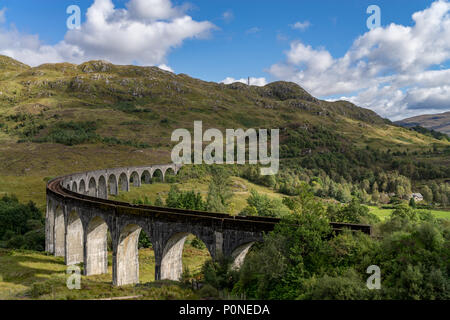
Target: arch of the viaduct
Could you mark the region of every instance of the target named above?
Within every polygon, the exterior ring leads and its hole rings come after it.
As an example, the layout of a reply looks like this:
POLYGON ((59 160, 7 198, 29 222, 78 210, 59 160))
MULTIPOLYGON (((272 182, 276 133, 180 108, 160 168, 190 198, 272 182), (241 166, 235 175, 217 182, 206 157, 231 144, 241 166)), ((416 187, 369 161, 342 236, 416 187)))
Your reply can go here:
MULTIPOLYGON (((193 234, 203 241, 213 258, 223 255, 233 258, 235 269, 240 266, 252 244, 263 240, 263 234, 273 229, 278 219, 258 217, 235 217, 223 214, 131 204, 109 200, 108 195, 114 195, 121 191, 129 191, 130 185, 139 186, 143 183, 150 183, 157 172, 163 181, 166 173, 177 174, 181 166, 173 164, 163 165, 107 169, 73 174, 51 180, 47 186, 46 239, 46 251, 64 257, 66 265, 83 263, 85 275, 103 274, 108 272, 108 231, 111 237, 112 247, 112 273, 114 285, 139 283, 138 241, 140 232, 145 232, 149 238, 155 253, 155 279, 167 279, 178 280, 182 273, 182 251, 187 234, 193 234)), ((333 226, 336 230, 344 226, 370 233, 370 226, 337 224, 333 226)))

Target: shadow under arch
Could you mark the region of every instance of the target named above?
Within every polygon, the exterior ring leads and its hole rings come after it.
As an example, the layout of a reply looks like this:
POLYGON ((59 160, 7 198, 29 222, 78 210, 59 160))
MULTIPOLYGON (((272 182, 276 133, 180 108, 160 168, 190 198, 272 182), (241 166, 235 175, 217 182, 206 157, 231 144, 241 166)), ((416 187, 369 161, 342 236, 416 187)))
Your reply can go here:
POLYGON ((176 173, 175 172, 172 168, 169 168, 165 171, 164 176, 164 181, 168 183, 172 183, 175 182, 176 173))
POLYGON ((164 177, 163 173, 161 169, 158 168, 153 171, 152 178, 151 178, 153 183, 160 183, 164 181, 164 177))
POLYGON ((106 180, 104 176, 102 174, 99 178, 98 183, 98 197, 102 199, 107 199, 107 189, 106 180))
POLYGON ((128 176, 124 173, 121 173, 119 177, 118 183, 119 191, 126 192, 130 191, 129 190, 129 183, 127 177, 128 176))
POLYGON ((86 187, 85 182, 82 178, 79 183, 79 187, 78 192, 81 194, 85 194, 86 192, 86 187))
POLYGON ((133 171, 130 176, 129 183, 132 183, 134 187, 138 187, 140 186, 140 182, 139 175, 136 171, 133 171))
POLYGON ((86 237, 85 260, 86 264, 84 270, 86 275, 95 275, 108 273, 108 226, 106 222, 99 216, 94 216, 89 222, 87 228, 86 237))
POLYGON ((142 228, 138 238, 139 272, 139 282, 144 283, 153 282, 155 279, 155 266, 156 262, 153 245, 151 238, 144 228, 142 228))
POLYGON ((72 189, 70 189, 74 192, 78 192, 78 189, 76 181, 75 180, 72 184, 72 189))
POLYGON ((149 171, 148 170, 144 170, 142 173, 141 178, 141 184, 148 184, 152 183, 152 177, 149 171))
POLYGON ((83 238, 83 226, 80 217, 76 211, 72 210, 68 216, 67 222, 66 245, 66 255, 65 253, 66 260, 66 265, 71 265, 83 262, 84 255, 83 238))
POLYGON ((110 174, 108 178, 108 195, 117 195, 118 193, 118 184, 116 176, 114 174, 110 174))
POLYGON ((97 185, 96 181, 94 177, 91 177, 89 181, 88 188, 88 195, 92 197, 96 197, 97 195, 97 185))

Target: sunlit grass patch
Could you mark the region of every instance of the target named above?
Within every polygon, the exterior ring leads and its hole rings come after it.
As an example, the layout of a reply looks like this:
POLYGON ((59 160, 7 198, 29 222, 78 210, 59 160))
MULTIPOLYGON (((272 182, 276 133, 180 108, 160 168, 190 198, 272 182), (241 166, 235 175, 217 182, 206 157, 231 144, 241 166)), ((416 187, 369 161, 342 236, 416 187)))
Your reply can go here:
MULTIPOLYGON (((141 187, 135 187, 131 186, 129 192, 120 192, 118 196, 111 196, 111 199, 127 202, 132 202, 135 200, 144 199, 146 196, 153 204, 158 196, 165 200, 172 184, 178 186, 181 191, 189 191, 193 190, 200 193, 205 201, 208 193, 208 179, 190 179, 184 182, 171 184, 163 183, 142 184, 141 187)), ((272 198, 277 198, 281 199, 283 195, 272 190, 272 189, 252 183, 245 179, 238 177, 231 177, 232 183, 231 188, 233 195, 230 201, 232 205, 232 213, 237 214, 238 213, 247 206, 247 199, 250 195, 250 191, 254 188, 258 193, 267 195, 272 198)))
MULTIPOLYGON (((382 208, 374 206, 369 206, 370 211, 376 215, 383 221, 389 218, 392 213, 395 210, 393 209, 382 208)), ((436 218, 446 219, 450 219, 450 211, 438 210, 426 210, 431 212, 436 218)))
MULTIPOLYGON (((197 297, 190 288, 177 281, 154 281, 155 264, 154 253, 152 249, 139 249, 140 285, 131 285, 120 287, 112 287, 112 256, 109 252, 108 261, 108 274, 81 277, 81 290, 71 290, 67 288, 67 268, 62 257, 55 257, 48 254, 22 250, 12 250, 0 249, 0 299, 100 299, 116 297, 137 297, 141 299, 196 299, 197 297)), ((183 264, 193 273, 199 272, 203 263, 211 257, 206 248, 202 249, 194 248, 190 244, 194 236, 189 236, 183 251, 183 264)))

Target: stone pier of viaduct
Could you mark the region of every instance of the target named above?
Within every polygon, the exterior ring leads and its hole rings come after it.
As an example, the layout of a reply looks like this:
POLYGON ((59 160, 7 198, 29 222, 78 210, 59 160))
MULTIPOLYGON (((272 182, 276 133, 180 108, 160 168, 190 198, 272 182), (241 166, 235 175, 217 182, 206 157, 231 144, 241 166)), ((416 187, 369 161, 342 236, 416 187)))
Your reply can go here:
MULTIPOLYGON (((129 191, 130 185, 138 187, 143 183, 150 183, 154 180, 163 181, 168 174, 177 174, 181 166, 173 164, 109 169, 73 174, 51 180, 47 185, 46 240, 46 251, 64 257, 66 265, 83 263, 85 276, 108 273, 108 230, 111 238, 112 254, 112 272, 113 284, 118 286, 139 283, 138 239, 141 231, 145 232, 149 238, 153 248, 155 257, 155 280, 164 279, 179 280, 182 273, 182 253, 185 240, 189 234, 193 234, 203 241, 213 259, 221 255, 232 257, 236 269, 240 266, 253 243, 263 240, 263 234, 272 230, 279 219, 259 217, 234 217, 226 214, 205 212, 140 205, 108 200, 108 195, 117 195, 119 191, 129 191)), ((347 227, 353 230, 359 230, 370 234, 371 230, 370 226, 362 225, 338 224, 334 223, 333 228, 337 230, 347 227)))

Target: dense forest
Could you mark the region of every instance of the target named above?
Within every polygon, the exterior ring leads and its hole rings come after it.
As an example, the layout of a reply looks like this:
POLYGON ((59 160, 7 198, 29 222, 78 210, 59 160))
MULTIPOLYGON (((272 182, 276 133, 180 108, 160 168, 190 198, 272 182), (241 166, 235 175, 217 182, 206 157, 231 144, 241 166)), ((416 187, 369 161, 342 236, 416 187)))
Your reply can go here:
MULTIPOLYGON (((412 202, 398 201, 390 217, 382 222, 354 197, 347 204, 323 203, 316 198, 310 185, 304 182, 295 188, 295 196, 276 200, 252 191, 247 201, 248 205, 240 214, 278 217, 283 220, 273 231, 266 235, 264 243, 255 244, 239 270, 232 269, 232 261, 223 257, 205 262, 200 274, 192 274, 186 269, 183 275, 183 282, 200 278, 203 283, 200 294, 218 298, 228 297, 252 299, 450 299, 450 224, 448 220, 437 219, 427 210, 417 209, 412 202), (372 224, 375 234, 371 236, 358 232, 345 232, 333 235, 329 221, 372 224), (379 267, 383 276, 381 290, 369 290, 366 285, 367 274, 366 270, 371 264, 379 267)), ((175 187, 171 188, 165 206, 226 212, 226 208, 230 203, 226 200, 230 190, 227 170, 220 167, 200 168, 185 171, 179 178, 194 177, 205 171, 213 173, 206 202, 195 191, 181 191, 175 187)), ((162 205, 162 200, 158 197, 157 204, 162 205)), ((198 245, 202 242, 197 239, 193 242, 198 245)))
MULTIPOLYGON (((450 167, 442 163, 433 163, 417 160, 418 155, 424 156, 435 153, 432 149, 410 152, 406 150, 402 152, 381 151, 367 147, 363 149, 356 148, 338 134, 323 128, 312 127, 307 130, 300 128, 286 129, 280 147, 281 169, 279 174, 274 176, 259 176, 259 169, 255 166, 240 170, 240 175, 249 180, 273 188, 286 195, 296 195, 296 189, 302 182, 306 182, 312 187, 314 194, 320 197, 326 197, 333 198, 341 202, 349 202, 354 196, 364 203, 374 203, 385 204, 403 199, 409 200, 413 192, 422 193, 425 204, 446 207, 450 204, 450 167)), ((446 148, 443 152, 446 157, 450 157, 450 148, 446 148)))

